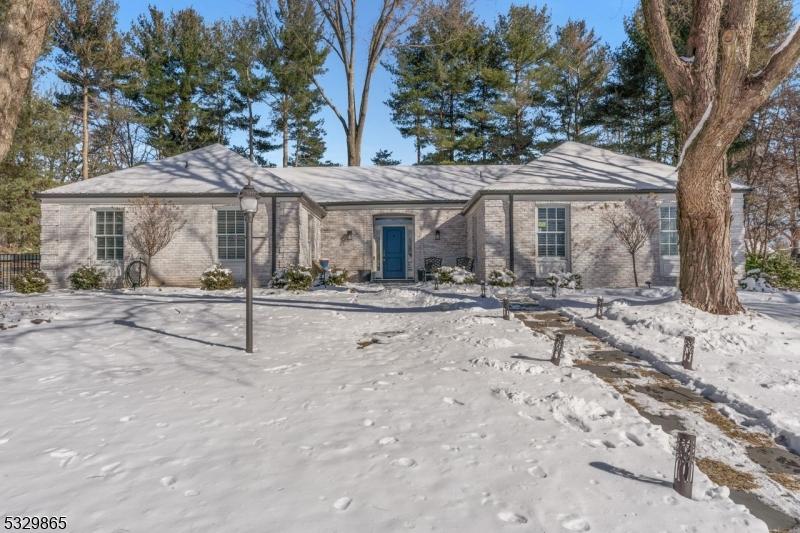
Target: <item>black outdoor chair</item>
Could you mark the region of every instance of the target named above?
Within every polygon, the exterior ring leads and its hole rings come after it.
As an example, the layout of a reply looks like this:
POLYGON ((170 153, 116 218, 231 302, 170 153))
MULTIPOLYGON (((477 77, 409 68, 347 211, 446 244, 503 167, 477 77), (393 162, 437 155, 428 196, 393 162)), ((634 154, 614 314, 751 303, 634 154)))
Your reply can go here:
POLYGON ((474 263, 474 259, 469 257, 457 257, 456 260, 456 266, 464 269, 470 272, 473 272, 474 263))
POLYGON ((438 257, 428 257, 424 259, 425 275, 426 281, 432 279, 437 271, 442 265, 442 259, 438 257))

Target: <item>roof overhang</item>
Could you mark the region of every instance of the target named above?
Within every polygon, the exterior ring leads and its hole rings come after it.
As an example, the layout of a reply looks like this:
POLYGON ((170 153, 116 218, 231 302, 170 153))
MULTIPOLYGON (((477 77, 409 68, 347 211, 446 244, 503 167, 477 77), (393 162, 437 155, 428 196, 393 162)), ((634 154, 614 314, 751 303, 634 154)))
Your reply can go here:
MULTIPOLYGON (((85 199, 89 200, 98 199, 132 199, 146 196, 154 198, 171 198, 175 199, 184 198, 198 199, 207 198, 238 198, 238 193, 220 192, 192 193, 157 193, 153 194, 137 193, 57 193, 37 192, 34 196, 38 200, 79 199, 85 199)), ((309 197, 306 193, 298 192, 285 192, 281 193, 259 193, 260 198, 297 198, 322 219, 326 214, 325 208, 309 197)))

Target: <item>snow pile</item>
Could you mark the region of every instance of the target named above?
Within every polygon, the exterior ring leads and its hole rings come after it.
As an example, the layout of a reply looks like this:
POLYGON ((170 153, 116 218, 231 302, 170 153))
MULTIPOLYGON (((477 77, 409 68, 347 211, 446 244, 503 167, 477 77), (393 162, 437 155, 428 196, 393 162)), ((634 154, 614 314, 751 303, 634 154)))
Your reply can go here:
MULTIPOLYGON (((800 404, 795 400, 800 392, 800 325, 792 321, 778 320, 752 312, 731 316, 711 315, 679 302, 675 289, 654 289, 650 290, 592 290, 555 299, 542 299, 542 304, 560 309, 577 322, 617 346, 649 360, 660 370, 729 405, 753 424, 760 425, 777 437, 783 437, 789 447, 800 452, 800 404), (684 370, 680 364, 685 335, 695 337, 694 371, 684 370), (593 303, 599 294, 607 301, 604 316, 601 320, 594 317, 593 303)), ((771 309, 779 316, 800 316, 800 301, 796 298, 793 303, 771 309)))
POLYGON ((516 279, 516 274, 508 269, 504 269, 502 270, 494 270, 490 272, 487 278, 488 284, 493 286, 508 287, 513 285, 516 279))
POLYGON ((441 283, 451 283, 460 285, 469 284, 474 284, 476 281, 475 275, 462 267, 443 266, 439 268, 437 272, 441 283))
POLYGON ((746 276, 739 281, 741 289, 748 291, 759 292, 775 292, 775 290, 763 275, 761 269, 751 269, 746 272, 746 276))
POLYGON ((551 287, 574 289, 582 289, 582 278, 580 274, 574 274, 570 272, 549 272, 547 280, 547 285, 551 287))

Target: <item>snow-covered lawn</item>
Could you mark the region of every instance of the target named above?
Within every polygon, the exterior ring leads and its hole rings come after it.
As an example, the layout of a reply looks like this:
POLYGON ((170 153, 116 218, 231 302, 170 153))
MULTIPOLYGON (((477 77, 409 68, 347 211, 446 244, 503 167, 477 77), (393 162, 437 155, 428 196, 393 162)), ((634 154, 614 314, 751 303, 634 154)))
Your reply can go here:
POLYGON ((800 297, 797 293, 762 293, 740 292, 740 297, 749 310, 747 314, 732 316, 714 316, 679 303, 675 288, 654 288, 650 289, 565 291, 556 299, 542 295, 541 304, 560 309, 601 337, 650 361, 660 370, 675 376, 736 410, 745 424, 762 426, 800 453, 800 297), (685 370, 681 365, 683 337, 687 335, 696 336, 694 370, 685 370), (606 304, 605 318, 594 318, 596 297, 602 294, 606 304))
MULTIPOLYGON (((237 291, 215 296, 192 290, 151 290, 135 293, 57 293, 34 297, 0 295, 0 322, 11 328, 0 332, 0 515, 66 516, 71 532, 231 531, 504 531, 691 531, 714 532, 766 531, 766 527, 696 470, 694 500, 683 499, 670 488, 673 465, 671 438, 638 415, 615 391, 584 370, 549 364, 551 341, 535 335, 518 321, 502 321, 496 300, 481 300, 475 294, 355 287, 353 292, 326 290, 305 294, 265 291, 257 292, 255 355, 242 353, 244 306, 237 291)), ((701 341, 698 359, 701 366, 709 364, 701 341)))

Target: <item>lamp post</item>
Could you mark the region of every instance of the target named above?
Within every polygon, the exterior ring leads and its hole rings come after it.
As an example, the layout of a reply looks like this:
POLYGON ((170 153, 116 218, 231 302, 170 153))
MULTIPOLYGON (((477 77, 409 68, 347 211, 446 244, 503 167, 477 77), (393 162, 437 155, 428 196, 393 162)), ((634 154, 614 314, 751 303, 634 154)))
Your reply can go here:
POLYGON ((248 354, 253 352, 253 275, 252 230, 254 217, 258 209, 258 202, 259 194, 248 179, 248 184, 240 190, 239 197, 240 207, 245 216, 246 228, 246 346, 245 350, 248 354))

